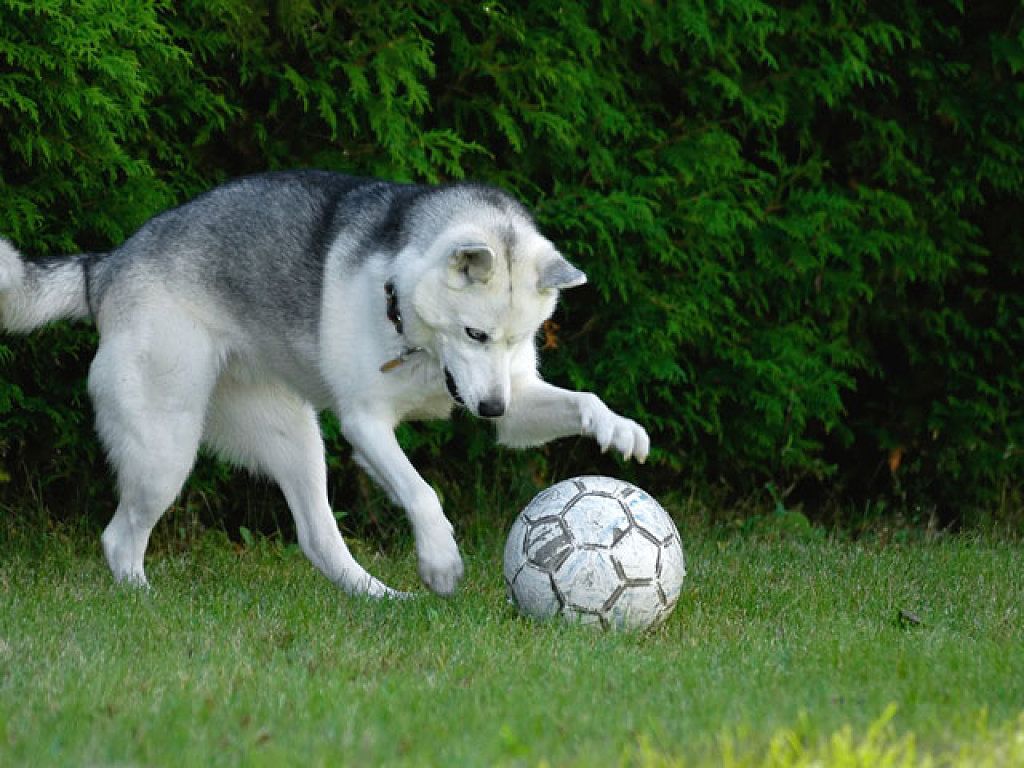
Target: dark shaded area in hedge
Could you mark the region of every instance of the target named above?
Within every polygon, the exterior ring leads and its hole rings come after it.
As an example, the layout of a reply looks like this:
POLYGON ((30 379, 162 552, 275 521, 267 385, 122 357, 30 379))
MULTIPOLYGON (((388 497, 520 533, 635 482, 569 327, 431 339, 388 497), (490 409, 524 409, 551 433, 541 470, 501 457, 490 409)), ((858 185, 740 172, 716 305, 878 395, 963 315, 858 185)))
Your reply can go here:
MULTIPOLYGON (((469 177, 508 187, 533 208, 547 233, 590 275, 591 286, 565 295, 555 348, 544 355, 549 379, 599 392, 617 409, 647 423, 657 448, 653 466, 635 477, 660 492, 685 491, 742 499, 763 493, 818 514, 849 516, 882 507, 953 523, 991 517, 1020 520, 1024 449, 1024 46, 1022 5, 1002 2, 580 3, 313 2, 232 0, 116 3, 0 0, 0 231, 33 256, 111 247, 151 215, 230 176, 271 168, 310 166, 430 182, 469 177)), ((83 381, 94 344, 92 329, 66 326, 0 345, 0 496, 12 504, 40 498, 55 514, 109 516, 112 491, 92 429, 83 381)), ((489 429, 460 417, 451 424, 402 431, 414 461, 460 505, 472 505, 468 482, 544 483, 568 472, 633 473, 597 457, 588 446, 563 443, 522 457, 492 449, 489 429)), ((190 492, 221 512, 253 507, 253 492, 220 467, 204 461, 190 492)), ((330 420, 326 421, 337 505, 352 505, 361 483, 330 420)))

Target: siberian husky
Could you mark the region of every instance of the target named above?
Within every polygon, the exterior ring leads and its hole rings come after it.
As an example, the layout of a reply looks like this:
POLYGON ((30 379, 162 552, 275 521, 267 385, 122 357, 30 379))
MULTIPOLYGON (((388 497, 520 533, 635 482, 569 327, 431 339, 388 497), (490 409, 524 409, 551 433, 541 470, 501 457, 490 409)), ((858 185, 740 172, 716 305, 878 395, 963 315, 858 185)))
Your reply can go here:
POLYGON ((333 407, 358 464, 405 510, 413 528, 421 578, 436 594, 452 594, 464 571, 459 550, 438 498, 402 452, 393 431, 405 419, 448 418, 454 403, 495 424, 499 442, 520 448, 579 433, 643 463, 650 441, 642 426, 611 411, 597 396, 553 387, 539 378, 535 336, 555 308, 558 291, 585 283, 586 276, 561 256, 521 204, 495 188, 463 183, 440 187, 398 184, 317 171, 297 171, 242 177, 149 220, 118 249, 28 262, 0 238, 0 318, 6 331, 25 332, 61 318, 93 319, 101 338, 88 378, 98 432, 116 474, 120 501, 101 541, 114 578, 146 585, 143 561, 150 532, 188 478, 201 442, 229 461, 272 476, 287 498, 303 553, 333 582, 350 593, 398 596, 353 560, 328 504, 324 450, 316 413, 333 407))

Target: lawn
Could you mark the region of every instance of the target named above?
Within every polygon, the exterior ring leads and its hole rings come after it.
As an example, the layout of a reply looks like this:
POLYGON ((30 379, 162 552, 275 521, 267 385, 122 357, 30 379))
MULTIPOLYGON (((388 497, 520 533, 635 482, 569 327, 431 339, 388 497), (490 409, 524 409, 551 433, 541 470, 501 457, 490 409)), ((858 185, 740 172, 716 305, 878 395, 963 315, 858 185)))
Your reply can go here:
MULTIPOLYGON (((803 765, 873 765, 898 758, 913 766, 932 758, 953 763, 1024 764, 1024 583, 1020 543, 989 536, 872 535, 858 538, 766 526, 747 531, 682 525, 690 570, 679 606, 664 627, 647 635, 614 634, 520 619, 505 602, 500 567, 501 532, 475 535, 466 547, 466 586, 447 602, 429 595, 408 602, 376 603, 344 596, 318 575, 293 544, 258 538, 240 546, 216 530, 176 538, 167 522, 147 561, 152 591, 117 588, 110 580, 95 537, 8 523, 0 533, 0 765, 538 765, 803 765)), ((381 554, 365 544, 356 548, 366 566, 399 587, 415 587, 415 564, 408 546, 381 554)))

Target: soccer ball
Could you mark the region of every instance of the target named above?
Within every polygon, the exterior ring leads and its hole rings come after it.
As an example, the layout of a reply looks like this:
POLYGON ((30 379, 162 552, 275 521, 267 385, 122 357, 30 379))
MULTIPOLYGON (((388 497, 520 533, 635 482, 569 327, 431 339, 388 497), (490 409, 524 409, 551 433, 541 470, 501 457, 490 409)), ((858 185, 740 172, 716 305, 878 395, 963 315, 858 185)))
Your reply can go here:
POLYGON ((504 574, 510 599, 525 615, 542 619, 560 615, 572 621, 619 629, 644 629, 662 623, 678 600, 686 571, 680 536, 671 518, 657 502, 643 490, 627 482, 603 476, 585 476, 560 482, 539 493, 520 513, 509 532, 504 554, 504 574))

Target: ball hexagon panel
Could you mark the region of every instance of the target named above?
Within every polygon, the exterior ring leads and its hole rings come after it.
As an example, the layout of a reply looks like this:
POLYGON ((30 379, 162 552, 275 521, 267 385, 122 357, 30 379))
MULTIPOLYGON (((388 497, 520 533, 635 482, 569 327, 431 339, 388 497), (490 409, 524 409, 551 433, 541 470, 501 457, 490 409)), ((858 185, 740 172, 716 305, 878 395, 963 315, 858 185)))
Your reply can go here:
POLYGON ((670 605, 674 605, 678 598, 681 591, 686 572, 685 567, 685 558, 679 538, 674 537, 666 544, 662 545, 660 556, 658 580, 670 605))
POLYGON ((528 526, 526 519, 521 514, 514 521, 506 540, 503 561, 505 579, 510 582, 520 567, 524 552, 524 541, 528 526))
POLYGON ((571 481, 563 481, 548 488, 536 495, 521 513, 522 517, 531 522, 555 514, 566 507, 571 500, 584 491, 579 486, 571 481))
POLYGON ((667 615, 669 608, 660 598, 657 586, 653 583, 648 585, 627 587, 608 613, 607 620, 613 626, 621 628, 639 628, 655 626, 667 615))
POLYGON ((508 582, 509 594, 518 606, 530 606, 530 615, 543 620, 554 616, 563 608, 561 597, 552 584, 550 575, 526 562, 508 582))
POLYGON ((624 488, 632 487, 631 485, 620 480, 604 476, 589 475, 575 478, 556 484, 558 485, 566 484, 578 488, 581 493, 585 491, 615 495, 620 494, 624 488))
POLYGON ((630 521, 623 507, 617 499, 604 493, 588 492, 575 498, 563 512, 562 516, 576 544, 586 546, 609 548, 613 546, 630 526, 630 521))
POLYGON ((629 582, 635 582, 652 583, 656 577, 659 557, 660 544, 653 541, 639 529, 633 527, 624 533, 616 544, 612 551, 612 558, 623 580, 629 582))
POLYGON ((651 496, 639 489, 635 489, 625 497, 624 502, 636 524, 652 535, 655 540, 663 542, 673 535, 678 536, 677 529, 669 516, 651 496))
POLYGON ((553 582, 563 596, 567 606, 589 612, 600 613, 607 610, 621 591, 623 584, 607 552, 599 550, 576 549, 566 561, 560 571, 553 575, 553 582))

